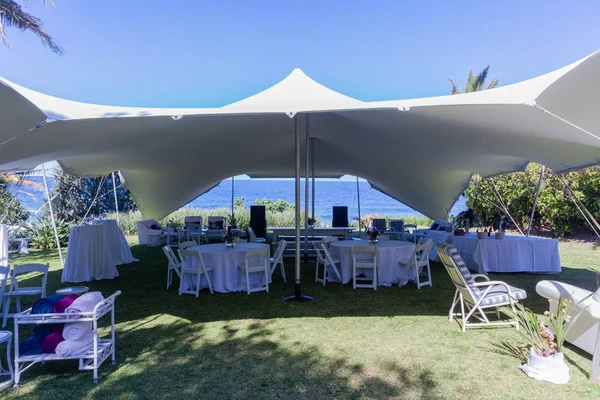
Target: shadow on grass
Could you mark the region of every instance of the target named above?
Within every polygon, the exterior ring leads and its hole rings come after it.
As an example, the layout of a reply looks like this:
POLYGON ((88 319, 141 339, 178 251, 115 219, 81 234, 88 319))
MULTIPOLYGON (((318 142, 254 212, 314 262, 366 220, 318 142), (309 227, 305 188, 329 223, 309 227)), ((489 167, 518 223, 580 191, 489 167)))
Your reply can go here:
POLYGON ((237 327, 224 322, 219 332, 206 332, 202 324, 175 323, 170 326, 140 326, 118 335, 118 358, 125 364, 114 367, 105 364, 100 370, 100 385, 91 385, 91 372, 73 373, 74 362, 50 363, 43 367, 36 367, 25 375, 25 386, 10 393, 16 398, 76 398, 97 399, 120 398, 204 398, 210 399, 253 398, 308 399, 343 398, 406 398, 439 399, 444 398, 436 392, 437 385, 430 370, 418 367, 406 368, 391 363, 383 366, 392 376, 384 380, 367 373, 361 364, 350 363, 342 357, 324 355, 315 347, 284 348, 278 343, 275 333, 269 327, 269 321, 255 321, 237 327), (34 381, 27 383, 27 375, 38 375, 34 381))

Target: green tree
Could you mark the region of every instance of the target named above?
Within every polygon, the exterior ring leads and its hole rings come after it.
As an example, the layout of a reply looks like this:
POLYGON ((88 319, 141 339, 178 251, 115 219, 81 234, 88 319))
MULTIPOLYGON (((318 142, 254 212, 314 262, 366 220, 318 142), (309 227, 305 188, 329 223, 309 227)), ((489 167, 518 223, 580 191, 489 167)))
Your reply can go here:
POLYGON ((27 211, 16 194, 12 190, 8 188, 10 182, 5 174, 0 174, 0 223, 7 224, 18 224, 22 222, 26 219, 28 214, 27 211))
POLYGON ((255 200, 254 205, 261 205, 265 206, 267 211, 278 212, 283 212, 289 210, 294 210, 294 205, 289 203, 282 199, 275 201, 268 199, 264 198, 261 200, 255 200))
MULTIPOLYGON (((52 193, 56 196, 53 201, 54 212, 57 217, 67 222, 79 223, 89 210, 88 217, 96 217, 102 214, 115 211, 112 179, 105 177, 91 178, 70 176, 61 171, 56 174, 52 193)), ((119 212, 137 211, 137 206, 125 188, 120 185, 120 179, 119 174, 115 174, 117 187, 117 196, 119 208, 119 212)))
MULTIPOLYGON (((49 48, 54 52, 60 55, 64 52, 45 31, 42 26, 42 23, 40 19, 24 11, 19 3, 13 0, 0 0, 0 38, 7 46, 8 44, 4 27, 10 27, 18 29, 22 31, 28 31, 37 35, 41 40, 43 45, 49 48)), ((47 5, 49 1, 53 5, 53 0, 38 0, 47 5)))
POLYGON ((470 69, 468 77, 466 81, 464 89, 461 91, 459 90, 457 85, 453 79, 449 78, 452 85, 452 89, 451 93, 454 94, 466 93, 475 92, 488 89, 492 89, 498 85, 499 81, 497 77, 493 78, 490 83, 486 85, 486 81, 489 73, 490 66, 486 66, 478 75, 473 75, 472 69, 471 71, 470 69))

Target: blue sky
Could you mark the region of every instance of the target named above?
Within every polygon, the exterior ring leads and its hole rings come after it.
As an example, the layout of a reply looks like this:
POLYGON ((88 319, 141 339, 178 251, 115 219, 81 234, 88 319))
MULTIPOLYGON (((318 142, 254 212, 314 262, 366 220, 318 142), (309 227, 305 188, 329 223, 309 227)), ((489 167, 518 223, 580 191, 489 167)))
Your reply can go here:
POLYGON ((501 84, 509 84, 539 75, 570 63, 600 48, 600 0, 562 1, 399 1, 284 1, 199 1, 105 0, 101 1, 57 0, 55 6, 46 8, 35 1, 23 2, 29 11, 43 19, 46 29, 65 50, 64 56, 58 56, 41 46, 35 35, 7 29, 10 49, 0 45, 0 76, 38 91, 72 100, 115 105, 169 107, 191 107, 220 106, 255 93, 279 81, 297 67, 328 87, 361 100, 384 100, 449 94, 449 76, 463 84, 469 69, 480 70, 490 63, 493 76, 499 76, 501 84))

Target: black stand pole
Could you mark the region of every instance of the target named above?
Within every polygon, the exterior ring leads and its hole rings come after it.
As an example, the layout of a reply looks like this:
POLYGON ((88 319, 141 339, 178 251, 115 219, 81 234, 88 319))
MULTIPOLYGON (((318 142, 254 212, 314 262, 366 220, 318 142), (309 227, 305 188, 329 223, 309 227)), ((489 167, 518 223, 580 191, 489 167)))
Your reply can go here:
POLYGON ((305 302, 313 300, 313 297, 306 295, 302 295, 301 292, 301 286, 299 282, 295 283, 295 294, 284 298, 283 300, 286 302, 305 302))

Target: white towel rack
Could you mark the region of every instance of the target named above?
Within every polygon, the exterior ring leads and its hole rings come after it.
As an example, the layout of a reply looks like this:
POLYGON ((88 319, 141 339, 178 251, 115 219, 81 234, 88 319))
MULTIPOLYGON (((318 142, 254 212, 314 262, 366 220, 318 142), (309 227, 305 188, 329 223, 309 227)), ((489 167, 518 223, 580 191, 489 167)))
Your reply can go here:
POLYGON ((93 370, 93 383, 98 384, 98 368, 110 355, 112 359, 112 365, 116 365, 115 352, 115 324, 114 303, 116 296, 120 295, 122 291, 118 290, 112 295, 97 304, 92 312, 70 313, 31 314, 31 308, 23 312, 14 315, 14 339, 15 387, 19 387, 21 374, 35 364, 48 361, 63 360, 79 360, 79 370, 93 370), (31 325, 48 324, 69 323, 71 322, 92 322, 94 339, 88 348, 78 354, 65 357, 52 353, 46 353, 29 356, 20 355, 19 348, 19 325, 31 325), (111 317, 111 326, 110 337, 100 338, 98 331, 98 320, 109 313, 111 317))

